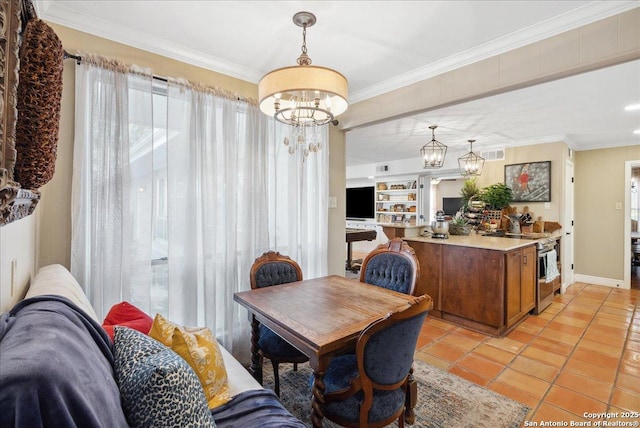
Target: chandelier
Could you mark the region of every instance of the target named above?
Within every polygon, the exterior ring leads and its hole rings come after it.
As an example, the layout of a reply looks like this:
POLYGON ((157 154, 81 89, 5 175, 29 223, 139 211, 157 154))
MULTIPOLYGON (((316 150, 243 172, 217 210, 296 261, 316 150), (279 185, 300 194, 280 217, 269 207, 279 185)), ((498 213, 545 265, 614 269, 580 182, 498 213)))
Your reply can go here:
POLYGON ((298 12, 293 17, 293 22, 303 29, 302 53, 297 60, 297 65, 274 70, 265 75, 260 81, 258 86, 260 110, 265 114, 274 117, 277 121, 291 126, 290 135, 284 138, 284 144, 289 146, 289 153, 294 154, 299 148, 306 157, 311 152, 316 152, 321 148, 320 135, 320 127, 329 123, 337 124, 335 117, 346 111, 348 107, 347 97, 348 85, 346 78, 340 73, 328 68, 311 65, 311 58, 307 55, 306 38, 306 30, 317 22, 314 14, 307 12, 298 12))
POLYGON ((432 131, 432 140, 421 148, 420 152, 423 164, 423 168, 428 169, 432 169, 440 168, 443 166, 447 149, 447 146, 435 140, 435 130, 437 126, 433 125, 429 127, 432 131))
POLYGON ((477 176, 481 175, 485 160, 485 159, 473 152, 472 145, 475 140, 467 140, 470 144, 470 151, 462 157, 458 158, 459 168, 461 173, 465 176, 477 176))

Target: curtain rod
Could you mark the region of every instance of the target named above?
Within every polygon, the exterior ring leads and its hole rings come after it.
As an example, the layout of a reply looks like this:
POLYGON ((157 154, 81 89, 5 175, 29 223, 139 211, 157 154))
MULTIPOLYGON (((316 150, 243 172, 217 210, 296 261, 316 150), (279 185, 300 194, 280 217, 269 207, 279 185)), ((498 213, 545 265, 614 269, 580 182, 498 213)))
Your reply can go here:
MULTIPOLYGON (((74 59, 77 65, 81 64, 83 60, 82 56, 72 54, 65 50, 63 50, 64 54, 63 58, 64 60, 69 59, 74 59)), ((237 95, 232 96, 227 96, 227 98, 234 99, 237 101, 242 101, 251 104, 251 100, 244 97, 241 97, 237 95)), ((168 78, 152 74, 152 78, 156 80, 164 82, 168 82, 168 78)))
MULTIPOLYGON (((81 56, 72 54, 65 50, 64 51, 64 55, 63 60, 69 59, 73 59, 75 60, 77 65, 81 64, 83 60, 81 56)), ((168 79, 164 77, 158 76, 154 74, 152 74, 152 78, 158 80, 165 82, 168 82, 168 79)))

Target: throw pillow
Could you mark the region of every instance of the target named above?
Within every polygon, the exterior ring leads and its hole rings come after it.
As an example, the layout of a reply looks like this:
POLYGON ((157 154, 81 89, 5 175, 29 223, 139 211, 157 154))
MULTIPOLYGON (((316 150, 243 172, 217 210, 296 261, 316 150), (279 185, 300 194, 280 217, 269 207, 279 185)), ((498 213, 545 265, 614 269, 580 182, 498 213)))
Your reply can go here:
POLYGON ((212 409, 228 402, 231 398, 229 390, 228 379, 224 361, 217 342, 208 328, 196 328, 182 327, 167 320, 162 315, 157 314, 153 322, 149 335, 171 348, 188 362, 198 376, 208 401, 209 408, 212 409))
POLYGON ((120 391, 123 410, 131 427, 216 427, 208 407, 206 399, 197 377, 189 365, 173 351, 157 341, 137 331, 124 327, 116 326, 114 346, 115 361, 114 368, 116 380, 120 391))
POLYGON ((125 326, 141 332, 147 335, 151 328, 153 321, 151 317, 141 310, 128 302, 124 301, 115 305, 110 309, 103 322, 102 326, 113 341, 114 339, 114 326, 125 326))

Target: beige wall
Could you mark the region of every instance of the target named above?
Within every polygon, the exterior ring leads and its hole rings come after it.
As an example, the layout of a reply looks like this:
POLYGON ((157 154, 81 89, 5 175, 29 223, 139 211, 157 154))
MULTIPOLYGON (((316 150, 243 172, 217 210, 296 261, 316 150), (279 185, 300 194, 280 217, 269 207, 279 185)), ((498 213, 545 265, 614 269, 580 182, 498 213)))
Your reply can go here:
POLYGON ((628 187, 624 180, 625 161, 640 160, 640 145, 610 149, 575 152, 575 254, 574 261, 576 273, 582 275, 622 280, 624 276, 623 266, 625 245, 624 234, 624 210, 616 209, 616 204, 621 202, 624 208, 625 194, 628 187))
POLYGON ((33 277, 35 269, 36 243, 36 226, 38 207, 35 214, 1 227, 0 232, 0 313, 7 311, 18 301, 22 299, 33 277))
POLYGON ((563 193, 565 162, 568 157, 568 146, 563 142, 558 142, 505 149, 505 160, 486 162, 482 175, 478 178, 477 183, 481 188, 498 182, 504 182, 504 165, 542 161, 551 161, 551 200, 549 209, 545 209, 545 204, 540 202, 536 203, 512 203, 511 206, 516 207, 521 211, 524 206, 528 206, 529 210, 534 213, 535 217, 542 216, 543 220, 561 222, 563 213, 562 197, 563 193))

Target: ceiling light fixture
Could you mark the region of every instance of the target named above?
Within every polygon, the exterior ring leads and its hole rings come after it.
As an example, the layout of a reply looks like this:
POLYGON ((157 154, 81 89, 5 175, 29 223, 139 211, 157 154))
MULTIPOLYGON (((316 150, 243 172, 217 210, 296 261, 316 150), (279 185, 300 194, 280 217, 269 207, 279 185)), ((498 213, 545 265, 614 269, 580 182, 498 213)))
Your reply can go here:
POLYGON ((436 124, 429 127, 432 131, 432 140, 422 147, 420 151, 424 169, 432 169, 441 168, 444 164, 445 157, 447 150, 447 146, 435 140, 435 134, 436 124))
POLYGON ((328 68, 311 65, 312 61, 307 54, 306 39, 306 30, 317 22, 314 14, 307 12, 298 12, 293 17, 293 22, 298 26, 303 28, 303 37, 302 52, 297 61, 297 66, 284 67, 270 72, 261 79, 258 86, 260 110, 265 114, 273 117, 277 120, 292 127, 291 134, 294 144, 289 143, 289 137, 285 137, 284 144, 289 146, 289 153, 294 154, 300 147, 305 157, 310 152, 316 152, 321 149, 319 127, 329 123, 337 124, 336 117, 346 111, 348 107, 347 97, 348 85, 346 78, 338 72, 328 68))
POLYGON ((640 104, 633 104, 625 107, 625 111, 629 111, 640 110, 640 104))
POLYGON ((481 175, 482 171, 485 161, 486 160, 472 151, 472 145, 475 140, 467 140, 470 144, 470 151, 465 155, 459 158, 458 157, 459 168, 461 173, 465 176, 477 176, 481 175))

